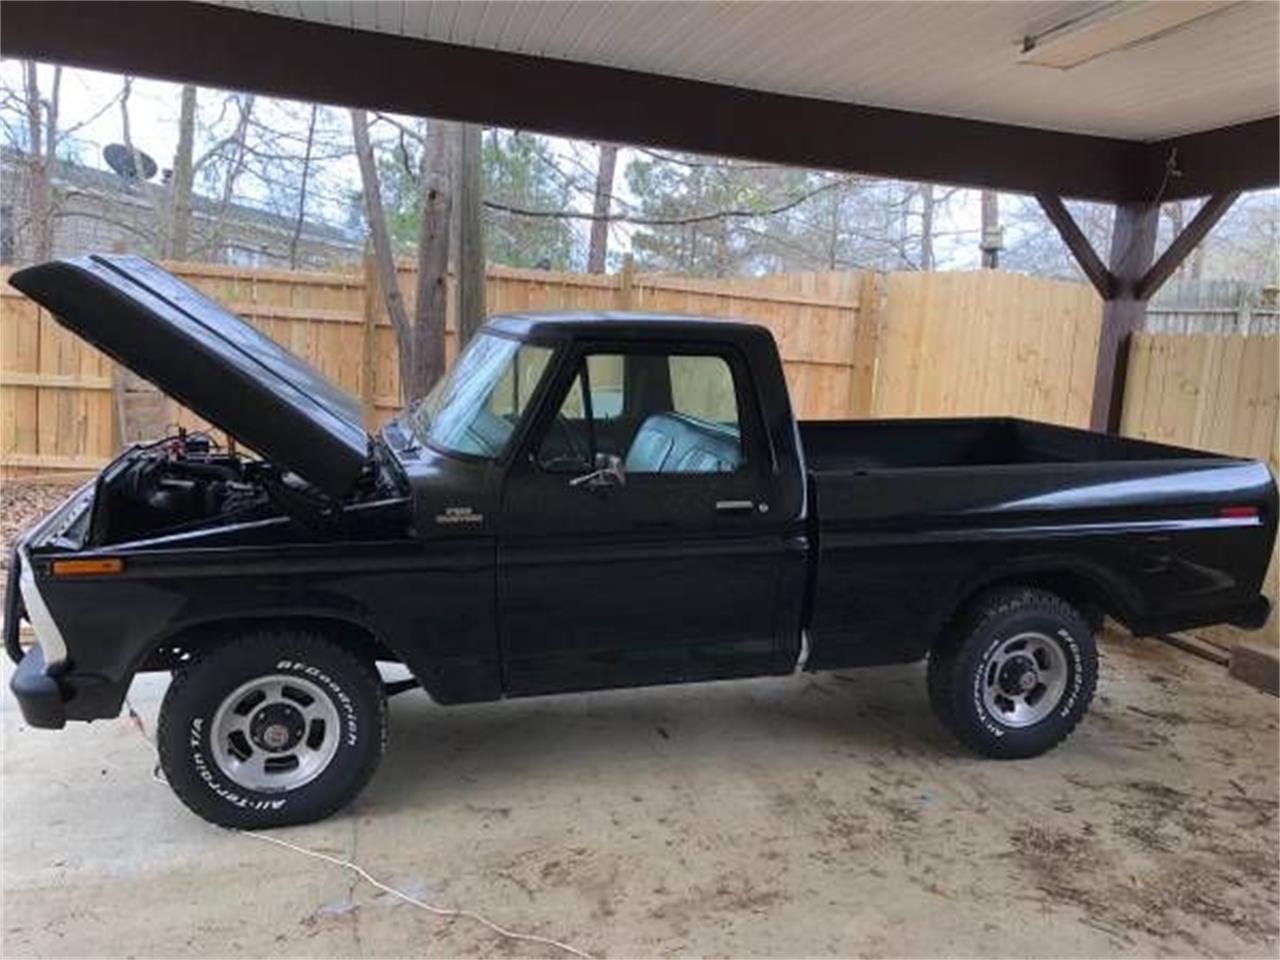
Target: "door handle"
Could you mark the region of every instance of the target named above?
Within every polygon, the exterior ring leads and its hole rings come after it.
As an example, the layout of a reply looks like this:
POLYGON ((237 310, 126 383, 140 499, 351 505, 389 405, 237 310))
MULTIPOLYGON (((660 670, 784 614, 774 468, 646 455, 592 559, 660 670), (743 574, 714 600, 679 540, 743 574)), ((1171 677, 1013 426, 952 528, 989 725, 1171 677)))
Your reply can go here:
POLYGON ((749 513, 755 511, 755 505, 753 501, 747 500, 721 500, 716 502, 715 507, 718 512, 733 514, 749 513))

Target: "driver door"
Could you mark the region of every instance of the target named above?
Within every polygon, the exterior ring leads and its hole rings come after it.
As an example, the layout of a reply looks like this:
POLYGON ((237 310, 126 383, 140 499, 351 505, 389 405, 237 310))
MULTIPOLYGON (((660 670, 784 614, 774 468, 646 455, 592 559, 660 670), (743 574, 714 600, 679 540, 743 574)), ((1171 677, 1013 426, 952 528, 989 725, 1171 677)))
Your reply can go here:
POLYGON ((760 422, 743 360, 727 350, 613 346, 579 351, 549 395, 549 409, 513 462, 503 491, 498 552, 499 633, 503 656, 505 693, 516 695, 770 673, 774 665, 776 604, 784 547, 784 535, 766 511, 773 483, 760 422), (621 462, 622 471, 597 468, 612 457, 621 462))

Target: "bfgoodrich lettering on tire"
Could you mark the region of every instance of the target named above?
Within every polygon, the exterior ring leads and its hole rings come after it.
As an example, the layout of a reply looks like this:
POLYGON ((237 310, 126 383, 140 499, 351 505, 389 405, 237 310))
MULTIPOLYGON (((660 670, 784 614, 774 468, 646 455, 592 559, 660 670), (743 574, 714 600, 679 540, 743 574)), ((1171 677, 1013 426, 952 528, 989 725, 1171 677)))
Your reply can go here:
POLYGON ((324 636, 304 631, 273 630, 242 635, 197 657, 176 674, 163 702, 157 735, 161 766, 171 787, 184 804, 205 819, 224 826, 253 829, 303 823, 327 817, 355 797, 371 777, 384 749, 386 736, 386 701, 376 668, 324 636))
POLYGON ((1003 588, 986 594, 973 602, 929 658, 928 683, 931 703, 939 719, 965 744, 987 756, 1008 759, 1031 757, 1047 751, 1070 734, 1088 709, 1097 683, 1097 656, 1094 635, 1082 615, 1063 599, 1047 591, 1030 588, 1003 588))

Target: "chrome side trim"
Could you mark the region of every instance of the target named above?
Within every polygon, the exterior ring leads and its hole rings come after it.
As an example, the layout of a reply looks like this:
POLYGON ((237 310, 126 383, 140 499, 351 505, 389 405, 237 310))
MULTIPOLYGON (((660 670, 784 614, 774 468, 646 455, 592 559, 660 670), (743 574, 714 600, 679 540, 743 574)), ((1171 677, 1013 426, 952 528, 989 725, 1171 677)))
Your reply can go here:
POLYGON ((33 628, 37 640, 43 652, 47 671, 64 663, 67 657, 67 647, 59 629, 47 607, 36 583, 29 559, 23 554, 21 558, 22 567, 19 579, 19 586, 27 616, 33 628))

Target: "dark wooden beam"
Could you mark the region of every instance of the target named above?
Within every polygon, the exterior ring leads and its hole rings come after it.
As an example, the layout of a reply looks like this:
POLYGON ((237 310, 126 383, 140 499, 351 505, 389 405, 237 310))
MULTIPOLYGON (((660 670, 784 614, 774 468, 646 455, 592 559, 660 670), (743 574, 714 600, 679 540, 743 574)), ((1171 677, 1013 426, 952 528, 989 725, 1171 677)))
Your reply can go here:
POLYGON ((207 3, 25 2, 4 1, 0 54, 310 101, 528 129, 566 136, 661 147, 896 178, 1112 201, 1148 197, 1149 147, 1138 142, 798 97, 580 63, 461 46, 315 23, 207 3))
POLYGON ((1138 282, 1136 294, 1140 300, 1149 300, 1218 222, 1240 195, 1237 190, 1213 195, 1207 199, 1191 220, 1138 282))
POLYGON ((1096 366, 1090 425, 1092 429, 1116 432, 1120 427, 1131 337, 1142 325, 1149 299, 1228 210, 1240 193, 1233 191, 1212 195, 1156 262, 1152 263, 1159 217, 1159 203, 1117 204, 1108 265, 1104 265, 1059 196, 1037 194, 1040 205, 1104 301, 1102 323, 1096 366))
POLYGON ((1176 200, 1228 192, 1269 188, 1280 185, 1280 117, 1273 116, 1250 122, 1151 143, 1147 147, 1146 165, 1142 178, 1146 186, 1140 199, 1176 200))
POLYGON ((1104 300, 1111 299, 1115 287, 1115 278, 1096 252, 1059 196, 1051 194, 1037 194, 1037 200, 1047 217, 1051 222, 1087 277, 1104 300))
POLYGON ((1113 228, 1108 268, 1115 281, 1112 296, 1104 302, 1090 423, 1091 429, 1115 432, 1119 430, 1127 370, 1131 335, 1141 328, 1147 303, 1137 295, 1138 285, 1152 265, 1160 206, 1154 203, 1117 204, 1113 228))

